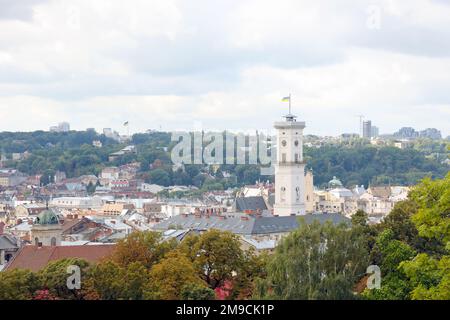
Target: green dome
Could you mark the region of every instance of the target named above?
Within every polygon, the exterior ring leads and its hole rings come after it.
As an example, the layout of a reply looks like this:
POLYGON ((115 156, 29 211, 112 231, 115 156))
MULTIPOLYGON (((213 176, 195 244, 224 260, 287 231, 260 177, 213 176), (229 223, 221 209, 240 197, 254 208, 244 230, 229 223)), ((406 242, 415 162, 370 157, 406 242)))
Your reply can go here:
POLYGON ((56 214, 51 210, 48 210, 48 209, 40 213, 36 219, 36 224, 44 225, 59 224, 59 220, 56 214))
POLYGON ((341 181, 334 176, 332 180, 329 181, 329 185, 331 186, 338 187, 342 187, 343 185, 341 181))

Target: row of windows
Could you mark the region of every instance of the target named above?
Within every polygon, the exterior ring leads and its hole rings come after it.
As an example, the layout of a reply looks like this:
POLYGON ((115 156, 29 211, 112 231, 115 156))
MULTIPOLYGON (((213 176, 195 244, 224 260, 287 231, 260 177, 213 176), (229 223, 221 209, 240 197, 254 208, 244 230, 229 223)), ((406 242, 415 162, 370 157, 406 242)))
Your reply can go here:
MULTIPOLYGON (((282 202, 286 202, 286 189, 285 187, 281 187, 280 190, 280 201, 282 202)), ((300 202, 300 188, 298 187, 296 187, 296 201, 297 203, 300 202)))
MULTIPOLYGON (((300 154, 296 153, 294 155, 294 162, 296 163, 300 163, 299 159, 299 155, 300 154)), ((282 153, 282 156, 281 163, 285 163, 287 162, 286 159, 286 153, 282 153)))
MULTIPOLYGON (((286 140, 282 140, 281 144, 282 144, 283 147, 286 147, 287 143, 287 142, 286 140)), ((295 140, 294 145, 297 147, 299 145, 299 141, 297 140, 295 140)))

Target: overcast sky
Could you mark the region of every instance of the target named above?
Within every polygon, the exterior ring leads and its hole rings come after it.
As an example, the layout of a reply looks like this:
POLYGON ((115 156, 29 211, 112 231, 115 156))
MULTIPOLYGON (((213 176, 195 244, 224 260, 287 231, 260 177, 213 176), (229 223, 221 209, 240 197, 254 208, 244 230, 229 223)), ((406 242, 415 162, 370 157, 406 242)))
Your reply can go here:
POLYGON ((358 132, 358 115, 363 115, 379 127, 382 134, 392 132, 403 126, 411 126, 417 129, 436 127, 446 136, 450 134, 450 0, 317 0, 313 1, 265 0, 116 0, 0 0, 0 131, 27 131, 43 129, 62 121, 69 121, 73 129, 112 127, 124 133, 123 121, 129 120, 131 132, 153 129, 173 130, 195 128, 245 130, 270 128, 273 122, 287 112, 287 105, 279 100, 291 92, 294 113, 307 123, 306 134, 335 135, 345 132, 358 132))

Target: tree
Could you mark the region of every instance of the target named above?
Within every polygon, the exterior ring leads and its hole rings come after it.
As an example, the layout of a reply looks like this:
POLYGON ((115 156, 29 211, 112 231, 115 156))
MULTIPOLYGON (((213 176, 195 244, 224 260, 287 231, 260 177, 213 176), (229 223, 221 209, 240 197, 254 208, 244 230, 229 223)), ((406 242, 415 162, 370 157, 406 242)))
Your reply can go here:
POLYGON ((83 289, 83 296, 89 300, 95 300, 99 299, 104 300, 115 300, 120 299, 123 295, 125 273, 123 268, 118 264, 110 260, 105 260, 95 265, 89 272, 87 278, 84 282, 83 289))
POLYGON ((377 240, 377 244, 373 251, 377 255, 382 271, 382 287, 378 290, 373 290, 364 294, 369 298, 378 299, 449 299, 450 295, 449 276, 450 265, 449 246, 450 219, 449 215, 450 209, 450 173, 445 179, 433 181, 429 178, 425 179, 410 192, 410 199, 397 205, 382 225, 385 230, 381 232, 377 240))
POLYGON ((191 261, 179 250, 174 250, 166 255, 162 260, 151 268, 150 275, 151 280, 148 284, 144 296, 149 299, 177 300, 182 298, 182 293, 184 288, 186 295, 186 287, 194 287, 197 289, 189 293, 193 294, 193 292, 198 293, 200 288, 207 288, 207 284, 201 280, 191 261))
POLYGON ((138 300, 143 299, 143 293, 145 287, 149 281, 149 274, 147 269, 139 262, 133 262, 124 267, 113 261, 109 260, 106 260, 99 263, 92 268, 89 273, 83 289, 85 299, 119 300, 138 300))
POLYGON ((237 236, 229 232, 223 232, 212 229, 199 236, 191 236, 182 243, 180 249, 190 258, 201 277, 208 285, 212 290, 224 285, 226 280, 232 280, 234 272, 239 273, 242 267, 244 261, 243 252, 240 247, 240 243, 237 236))
POLYGON ((380 233, 376 240, 376 244, 373 250, 379 254, 378 260, 381 271, 381 288, 379 289, 366 290, 363 294, 367 299, 384 300, 402 300, 409 299, 410 293, 412 288, 403 270, 399 269, 399 264, 403 261, 412 259, 415 255, 415 251, 407 244, 399 240, 395 240, 395 234, 391 229, 387 229, 380 233))
POLYGON ((415 257, 413 261, 406 261, 401 263, 400 267, 405 273, 412 283, 414 287, 411 294, 411 298, 415 300, 450 300, 450 256, 444 256, 441 260, 433 258, 426 254, 422 253, 415 257))
POLYGON ((215 292, 211 289, 206 286, 202 285, 194 284, 188 284, 183 287, 181 291, 181 299, 184 300, 194 300, 198 301, 203 300, 214 300, 215 298, 215 292))
POLYGON ((159 168, 151 171, 150 171, 149 175, 151 183, 164 186, 168 186, 172 183, 171 182, 170 176, 168 172, 162 169, 159 168))
POLYGON ((28 270, 15 269, 15 270, 0 272, 0 300, 29 300, 33 298, 35 291, 41 288, 41 284, 37 275, 34 273, 28 270))
POLYGON ((433 181, 429 178, 424 179, 421 183, 412 190, 410 196, 418 205, 419 207, 416 214, 412 218, 412 220, 416 226, 420 236, 429 239, 433 239, 439 241, 440 244, 447 249, 447 252, 450 251, 450 172, 444 179, 440 179, 433 181))
POLYGON ((81 290, 77 289, 69 289, 67 286, 67 279, 70 275, 67 271, 69 266, 75 265, 79 267, 81 272, 80 276, 82 282, 84 276, 87 272, 89 266, 88 262, 82 259, 74 258, 64 259, 50 262, 45 268, 41 270, 37 273, 40 278, 41 283, 43 288, 48 290, 53 295, 62 299, 81 299, 81 290))
POLYGON ((412 216, 412 220, 418 229, 419 235, 435 243, 434 248, 430 248, 426 253, 420 253, 411 261, 405 261, 401 262, 399 268, 404 271, 409 280, 413 286, 411 297, 413 299, 450 299, 450 221, 450 172, 444 179, 432 181, 431 179, 425 179, 411 191, 411 197, 418 205, 417 213, 412 216))
POLYGON ((95 193, 95 192, 97 185, 92 183, 92 182, 91 180, 86 188, 86 190, 90 195, 94 193, 95 193))
POLYGON ((288 299, 354 299, 353 288, 355 283, 365 272, 368 260, 368 253, 366 241, 360 233, 356 233, 345 224, 335 225, 329 222, 322 224, 316 221, 311 224, 301 223, 299 228, 291 233, 281 241, 267 267, 267 279, 259 281, 255 298, 288 299))
POLYGON ((410 199, 399 202, 394 205, 394 207, 388 215, 384 219, 380 226, 381 229, 390 229, 393 233, 393 238, 407 243, 413 246, 417 246, 419 241, 418 236, 418 232, 416 227, 410 218, 417 212, 417 203, 410 199))
POLYGON ((269 255, 264 252, 258 255, 253 248, 251 248, 243 252, 243 263, 238 275, 234 279, 232 288, 232 292, 230 298, 240 300, 245 300, 250 299, 254 294, 257 282, 261 279, 265 279, 267 275, 266 267, 269 259, 269 255))
POLYGON ((162 237, 160 233, 148 231, 144 232, 134 232, 122 240, 117 243, 116 248, 111 258, 113 261, 117 262, 120 266, 125 267, 134 262, 139 262, 149 270, 154 264, 159 262, 165 254, 176 247, 176 240, 162 242, 162 237))

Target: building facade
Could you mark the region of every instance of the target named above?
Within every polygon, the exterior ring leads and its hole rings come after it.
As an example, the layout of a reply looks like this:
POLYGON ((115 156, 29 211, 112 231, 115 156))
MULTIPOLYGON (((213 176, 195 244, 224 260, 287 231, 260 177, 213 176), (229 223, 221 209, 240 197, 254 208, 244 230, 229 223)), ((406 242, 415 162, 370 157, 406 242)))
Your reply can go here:
POLYGON ((305 122, 297 122, 294 115, 286 115, 286 121, 275 122, 274 126, 277 131, 277 161, 275 165, 275 195, 274 214, 279 216, 302 215, 306 214, 305 201, 305 164, 303 160, 303 130, 305 127, 305 122))

